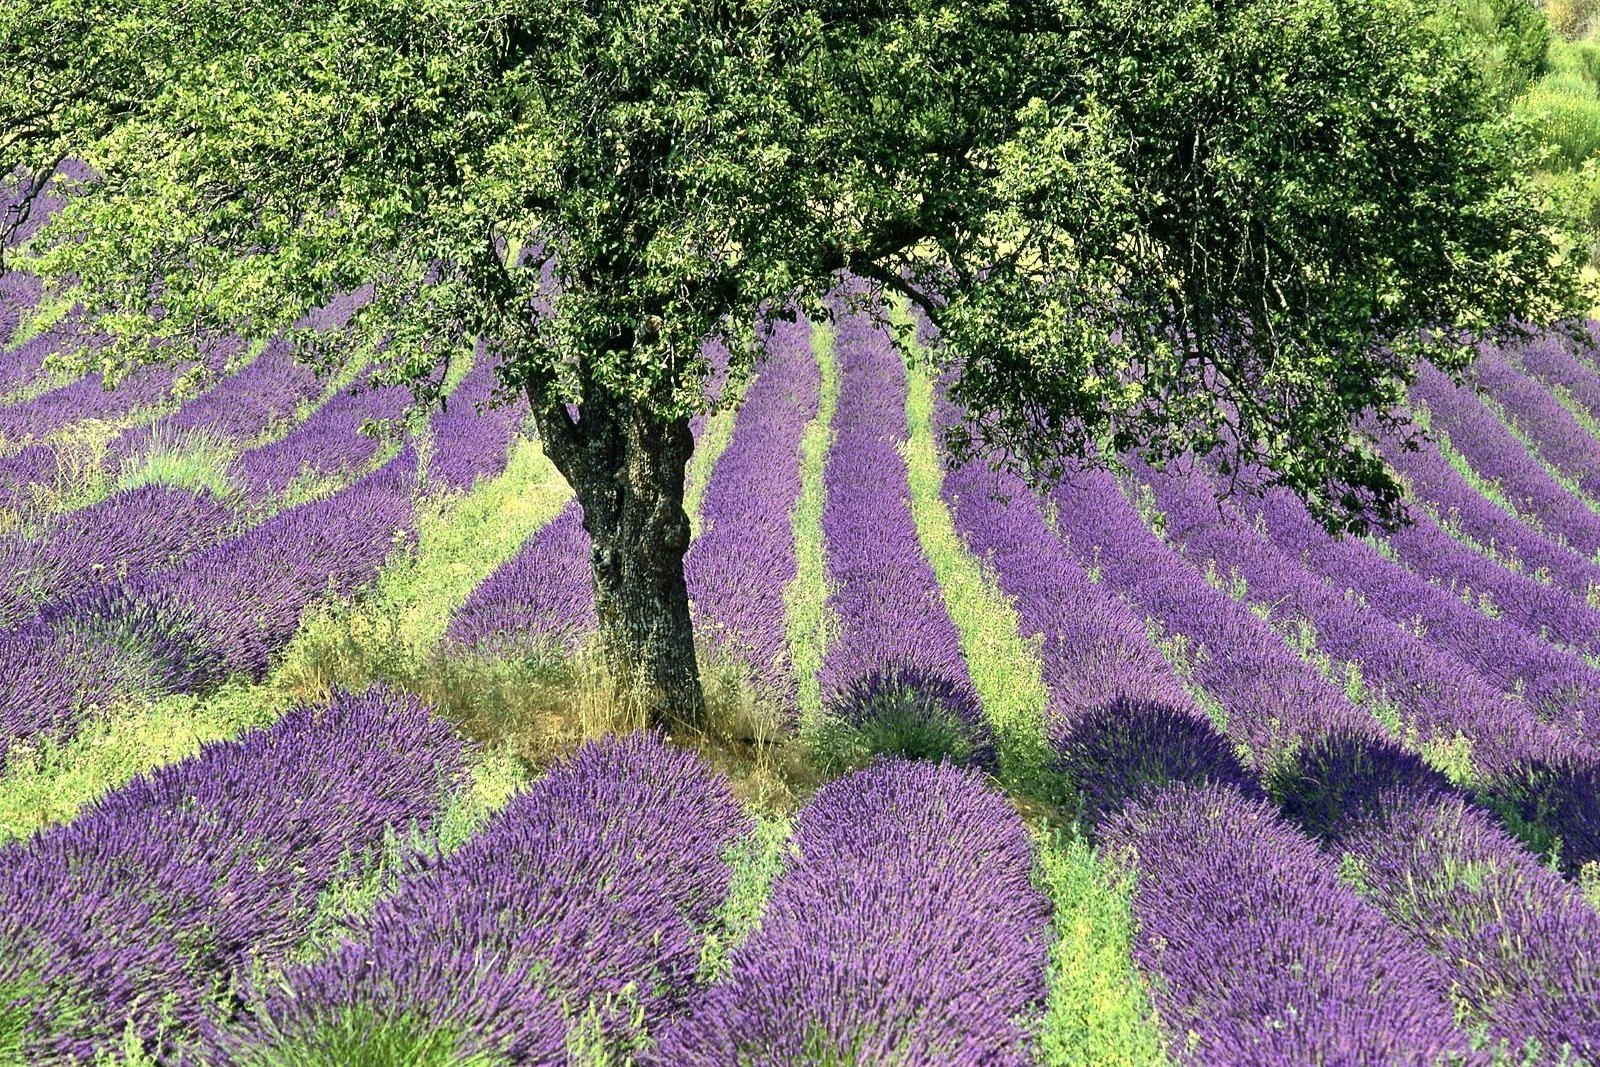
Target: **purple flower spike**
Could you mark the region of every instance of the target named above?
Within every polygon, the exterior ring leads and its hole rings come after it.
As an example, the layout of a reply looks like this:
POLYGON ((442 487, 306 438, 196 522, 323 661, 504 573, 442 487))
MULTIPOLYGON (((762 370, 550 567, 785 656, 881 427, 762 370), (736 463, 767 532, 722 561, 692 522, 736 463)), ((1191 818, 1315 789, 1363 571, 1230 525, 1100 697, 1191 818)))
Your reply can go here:
POLYGON ((292 969, 268 989, 244 1023, 213 1041, 219 1062, 251 1062, 252 1049, 312 1049, 352 1013, 390 1028, 412 1019, 421 1035, 438 1031, 457 1035, 456 1056, 486 1055, 519 1063, 564 1064, 565 1015, 615 1051, 635 1048, 646 1031, 678 1012, 694 981, 706 929, 728 890, 730 871, 721 857, 751 826, 724 779, 710 771, 695 753, 667 745, 659 735, 638 734, 590 744, 516 798, 475 839, 430 870, 411 878, 366 921, 364 935, 325 962, 292 969))
POLYGON ((20 1053, 29 1063, 88 1059, 120 1049, 127 1028, 150 1053, 167 1060, 254 966, 280 958, 310 928, 319 893, 356 860, 381 847, 387 833, 429 824, 447 788, 458 786, 464 771, 464 748, 449 726, 409 697, 377 689, 363 696, 336 694, 330 706, 294 710, 270 728, 206 748, 198 755, 136 779, 90 806, 75 820, 0 851, 0 991, 23 1020, 20 1053))
MULTIPOLYGON (((839 362, 840 392, 824 474, 827 496, 822 516, 830 591, 828 606, 838 625, 828 644, 820 675, 824 703, 834 717, 850 720, 874 705, 861 703, 865 679, 896 680, 901 687, 923 677, 931 686, 916 702, 947 722, 965 728, 964 750, 969 757, 992 753, 992 741, 961 650, 958 632, 945 607, 935 573, 924 554, 910 508, 907 465, 899 450, 907 440, 905 368, 891 338, 862 312, 838 318, 835 341, 839 362)), ((904 699, 889 703, 903 708, 904 699)))
POLYGON ((826 785, 800 815, 790 856, 759 928, 733 955, 730 977, 700 994, 689 1017, 663 1034, 648 1062, 670 1067, 787 1067, 798 1064, 1025 1064, 1033 1062, 1021 1020, 1041 1005, 1050 929, 1048 904, 1030 882, 1031 858, 1028 835, 1013 807, 976 772, 912 761, 887 760, 826 785))

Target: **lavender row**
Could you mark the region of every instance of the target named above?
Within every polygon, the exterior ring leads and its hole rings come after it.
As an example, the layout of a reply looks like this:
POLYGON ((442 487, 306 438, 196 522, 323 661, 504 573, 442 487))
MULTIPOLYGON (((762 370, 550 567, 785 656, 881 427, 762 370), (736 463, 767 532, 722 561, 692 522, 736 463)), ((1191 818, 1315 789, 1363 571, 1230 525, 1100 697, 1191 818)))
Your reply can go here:
POLYGON ((124 1051, 127 1035, 146 1053, 168 1061, 253 968, 281 957, 308 931, 320 892, 355 861, 381 847, 387 832, 428 825, 446 792, 464 776, 464 751, 450 727, 408 697, 376 690, 361 697, 336 694, 330 706, 299 708, 266 729, 206 748, 200 754, 137 779, 94 803, 76 820, 0 851, 0 984, 20 1033, 13 1051, 29 1062, 86 1061, 124 1051))
MULTIPOLYGON (((1318 649, 1360 668, 1364 683, 1397 708, 1403 729, 1416 731, 1421 742, 1447 744, 1458 734, 1471 738, 1473 760, 1489 791, 1518 794, 1530 766, 1592 764, 1595 753, 1585 741, 1564 736, 1541 721, 1524 701, 1498 692, 1466 661, 1390 621, 1422 616, 1406 611, 1409 591, 1433 588, 1412 578, 1408 584, 1373 553, 1369 562, 1376 575, 1362 590, 1387 588, 1398 609, 1377 611, 1376 596, 1354 600, 1308 571, 1299 559, 1316 560, 1318 552, 1365 551, 1357 542, 1320 543, 1328 538, 1318 529, 1297 532, 1317 548, 1303 547, 1298 559, 1292 552, 1299 540, 1281 550, 1253 527, 1218 507, 1213 483, 1197 470, 1184 474, 1144 472, 1165 517, 1167 536, 1183 547, 1191 562, 1244 582, 1250 602, 1270 606, 1271 618, 1281 626, 1310 625, 1318 649)), ((1484 639, 1484 647, 1500 647, 1508 660, 1521 655, 1525 662, 1548 664, 1544 678, 1558 677, 1557 692, 1585 692, 1592 669, 1573 670, 1572 658, 1516 634, 1484 639)), ((1468 609, 1459 624, 1490 630, 1487 619, 1468 609)))
MULTIPOLYGON (((151 424, 126 433, 112 447, 112 460, 123 460, 141 456, 160 443, 200 438, 229 447, 247 447, 279 426, 292 422, 299 406, 313 402, 325 388, 315 369, 297 360, 295 347, 285 335, 272 338, 261 352, 242 369, 151 424)), ((295 325, 330 331, 341 329, 353 313, 369 296, 368 290, 358 290, 330 301, 295 325)))
MULTIPOLYGON (((0 439, 14 444, 36 441, 85 420, 118 420, 170 402, 180 375, 195 368, 194 364, 181 362, 146 365, 133 371, 113 388, 107 389, 103 375, 97 373, 13 406, 0 408, 0 439)), ((221 374, 228 362, 240 353, 240 342, 235 338, 226 338, 206 344, 198 364, 208 376, 221 374)), ((35 339, 41 343, 59 343, 60 337, 53 332, 49 338, 35 339)), ((91 350, 105 342, 93 336, 87 342, 91 350)), ((22 349, 31 349, 32 341, 22 349)))
POLYGON ((1482 353, 1474 363, 1468 379, 1481 393, 1486 392, 1496 406, 1502 409, 1520 435, 1528 439, 1538 456, 1591 497, 1600 495, 1600 444, 1551 392, 1516 368, 1499 349, 1491 349, 1482 353))
POLYGON ((1492 480, 1519 512, 1533 518, 1544 533, 1592 558, 1600 548, 1600 516, 1565 490, 1529 453, 1516 436, 1487 409, 1468 386, 1454 384, 1444 373, 1425 365, 1420 370, 1411 396, 1427 405, 1434 428, 1447 432, 1452 445, 1482 477, 1492 480))
POLYGON ((373 386, 365 381, 334 396, 282 440, 247 451, 234 462, 232 471, 253 499, 263 499, 288 490, 298 479, 335 477, 350 473, 372 461, 384 446, 381 437, 361 432, 366 423, 401 419, 408 412, 413 398, 409 389, 399 386, 373 386))
POLYGON ((1492 618, 1463 599, 1386 559, 1368 543, 1330 537, 1287 490, 1276 490, 1250 505, 1275 545, 1339 588, 1355 590, 1376 611, 1402 627, 1419 627, 1428 643, 1454 655, 1505 692, 1522 696, 1540 718, 1557 726, 1574 745, 1588 745, 1600 738, 1600 672, 1579 656, 1539 641, 1502 619, 1492 618))
POLYGON ((209 494, 152 486, 115 493, 91 507, 57 516, 37 538, 16 534, 0 535, 0 628, 10 626, 39 611, 46 601, 106 582, 139 577, 166 568, 220 541, 230 530, 233 519, 230 509, 209 494))
MULTIPOLYGON (((1600 611, 1562 586, 1538 580, 1524 572, 1506 566, 1451 536, 1424 508, 1412 508, 1413 523, 1391 533, 1386 542, 1406 568, 1459 596, 1471 599, 1531 637, 1570 648, 1590 656, 1600 655, 1600 611)), ((1573 576, 1592 571, 1592 579, 1600 582, 1600 568, 1552 545, 1550 549, 1571 557, 1573 576)), ((1480 498, 1481 504, 1494 511, 1499 510, 1480 498)), ((1500 516, 1514 524, 1514 520, 1500 512, 1500 516)))
MULTIPOLYGON (((1268 769, 1273 791, 1297 824, 1353 855, 1361 871, 1382 869, 1388 881, 1370 883, 1372 901, 1405 933, 1411 958, 1422 948, 1439 960, 1438 973, 1455 986, 1465 1015, 1510 1048, 1537 1039, 1547 1049, 1579 1040, 1594 1012, 1581 1001, 1600 973, 1574 945, 1589 943, 1600 919, 1584 908, 1573 890, 1416 758, 1369 731, 1333 732, 1303 738, 1292 757, 1268 769), (1448 807, 1470 834, 1453 837, 1434 824, 1406 819, 1426 804, 1448 807), (1461 877, 1465 870, 1497 872, 1483 883, 1461 877), (1493 916, 1507 916, 1511 927, 1495 927, 1493 916)), ((1142 930, 1147 949, 1181 928, 1193 960, 1180 971, 1157 959, 1157 988, 1182 999, 1181 1015, 1166 1022, 1178 1032, 1195 1017, 1212 1017, 1211 988, 1238 1014, 1216 1036, 1220 1049, 1263 1041, 1257 1029, 1281 1015, 1283 1004, 1339 1004, 1336 994, 1292 989, 1296 959, 1337 959, 1358 978, 1347 990, 1379 987, 1360 977, 1359 960, 1387 948, 1362 947, 1352 934, 1316 948, 1323 932, 1296 949, 1297 939, 1312 936, 1268 909, 1266 923, 1255 912, 1261 899, 1310 900, 1327 892, 1330 870, 1313 870, 1305 840, 1283 828, 1259 836, 1256 853, 1235 845, 1228 862, 1273 871, 1276 889, 1259 888, 1238 870, 1222 874, 1235 896, 1210 881, 1217 856, 1206 840, 1183 838, 1172 828, 1169 877, 1197 883, 1183 907, 1157 897, 1142 930), (1284 961, 1285 971, 1246 978, 1246 989, 1210 977, 1218 945, 1225 952, 1284 961), (1195 909, 1218 900, 1238 901, 1240 914, 1208 907, 1205 920, 1227 913, 1233 936, 1196 923, 1195 909), (1303 858, 1287 864, 1276 848, 1303 858)), ((1159 810, 1171 800, 1151 795, 1171 781, 1204 787, 1214 795, 1207 806, 1236 806, 1216 798, 1230 792, 1254 799, 1260 790, 1234 759, 1228 741, 1195 717, 1155 703, 1121 700, 1099 715, 1084 716, 1056 735, 1064 769, 1098 805, 1087 814, 1097 822, 1129 801, 1159 810)), ((1337 609, 1343 597, 1304 579, 1240 524, 1222 521, 1198 483, 1155 478, 1170 534, 1183 539, 1196 566, 1205 561, 1249 582, 1250 595, 1283 610, 1315 609, 1321 639, 1348 644, 1376 669, 1391 643, 1388 624, 1337 609)), ((1330 1061, 1355 1054, 1342 1040, 1373 1042, 1405 1031, 1407 1023, 1395 1019, 1376 1035, 1359 1026, 1342 1031, 1337 1007, 1329 1016, 1297 1020, 1307 1028, 1297 1040, 1273 1053, 1285 1062, 1330 1061)), ((1434 686, 1451 674, 1401 649, 1395 683, 1414 670, 1417 695, 1438 699, 1434 686)), ((1102 837, 1114 851, 1120 828, 1139 815, 1113 817, 1102 837)), ((1422 1018, 1438 1018, 1431 998, 1405 1010, 1422 1018)), ((1390 1048, 1382 1062, 1412 1062, 1410 1054, 1390 1048)), ((1150 878, 1143 849, 1138 856, 1141 891, 1150 878)), ((1269 818, 1257 799, 1250 821, 1269 818)), ((1220 829, 1225 836, 1245 833, 1235 826, 1220 829)))
POLYGON ((817 1063, 944 1063, 1025 1064, 1032 1061, 1022 1020, 1041 1006, 1050 927, 1049 906, 1032 884, 1028 833, 1010 803, 974 771, 892 759, 825 785, 799 816, 791 852, 758 930, 732 954, 730 977, 696 998, 689 1018, 665 1031, 649 1062, 676 1067, 817 1063))
POLYGON ((1506 351, 1505 356, 1520 369, 1552 389, 1560 389, 1572 403, 1590 419, 1600 419, 1600 374, 1594 366, 1592 352, 1588 362, 1574 354, 1571 342, 1552 332, 1525 344, 1506 351))
POLYGON ((691 752, 669 746, 658 736, 640 734, 592 743, 514 799, 478 836, 433 869, 409 879, 366 920, 359 938, 322 963, 291 969, 262 993, 249 1017, 213 1041, 216 1062, 253 1062, 266 1051, 288 1062, 341 1061, 372 1033, 386 1034, 404 1063, 425 1047, 453 1058, 548 1064, 564 1063, 568 1025, 574 1020, 608 1051, 620 1055, 637 1048, 645 1033, 679 1012, 694 982, 706 930, 729 888, 730 872, 722 856, 753 827, 726 783, 691 752))
POLYGON ((762 371, 746 391, 731 439, 709 476, 701 512, 701 529, 686 555, 684 569, 699 631, 726 654, 744 663, 758 684, 792 708, 796 681, 787 656, 784 597, 797 569, 791 515, 801 489, 800 441, 819 404, 820 372, 811 348, 809 324, 778 321, 770 325, 762 371))
POLYGON ((575 499, 525 543, 518 553, 479 584, 452 617, 446 630, 446 642, 456 648, 493 656, 526 655, 550 649, 570 651, 597 626, 590 575, 591 540, 582 523, 582 511, 575 499))
POLYGON ((478 478, 495 476, 504 470, 512 443, 520 428, 524 409, 520 402, 492 406, 496 387, 496 366, 481 344, 474 365, 447 399, 445 409, 429 419, 431 447, 426 466, 426 480, 451 489, 470 489, 478 478))
MULTIPOLYGON (((1106 854, 1136 868, 1137 962, 1153 980, 1159 1014, 1180 1059, 1190 1062, 1432 1062, 1466 1044, 1451 1024, 1440 968, 1338 882, 1331 861, 1257 799, 1260 791, 1228 742, 1206 722, 1125 604, 1104 586, 1090 582, 1083 564, 1051 536, 1040 507, 1017 480, 972 464, 950 473, 945 490, 963 534, 1016 605, 1024 630, 1040 633, 1043 674, 1051 690, 1052 738, 1061 766, 1078 794, 1080 818, 1100 831, 1106 854)), ((1135 570, 1163 560, 1141 536, 1143 525, 1111 531, 1090 560, 1118 559, 1135 570)), ((1106 512, 1117 516, 1126 505, 1115 485, 1105 480, 1106 512)), ((1222 689, 1235 698, 1253 685, 1249 675, 1222 689)), ((1184 577, 1171 571, 1151 576, 1156 589, 1184 577)), ((1272 661, 1270 643, 1239 665, 1272 661)), ((1091 530, 1099 515, 1082 517, 1091 530)), ((1204 671, 1214 685, 1221 671, 1204 671)), ((1240 716, 1227 709, 1236 732, 1240 716)))
POLYGON ((1139 927, 1134 958, 1151 981, 1153 1003, 1180 1062, 1261 1064, 1364 1063, 1435 1065, 1449 1057, 1466 1058, 1468 1043, 1453 1023, 1444 968, 1338 879, 1328 856, 1275 813, 1267 802, 1223 785, 1178 784, 1116 814, 1100 829, 1103 852, 1136 872, 1133 910, 1139 927))
POLYGON ((921 733, 931 753, 990 761, 994 747, 960 647, 959 634, 945 607, 935 573, 924 554, 910 508, 908 470, 901 449, 907 438, 905 366, 889 335, 861 311, 837 316, 834 340, 839 365, 840 395, 834 419, 834 437, 824 464, 825 503, 821 518, 829 590, 827 609, 837 625, 827 645, 819 679, 828 714, 850 726, 870 730, 882 722, 900 732, 904 742, 921 733))
POLYGON ((1054 495, 1057 530, 1083 565, 1097 567, 1107 587, 1126 598, 1138 610, 1156 621, 1181 651, 1197 682, 1226 708, 1228 735, 1245 746, 1255 767, 1267 767, 1293 744, 1329 731, 1365 732, 1375 729, 1369 716, 1354 707, 1340 690, 1294 653, 1274 630, 1243 605, 1208 584, 1200 574, 1149 531, 1109 474, 1085 473, 1058 488, 1054 495))
MULTIPOLYGON (((1417 451, 1406 451, 1390 443, 1384 450, 1386 460, 1406 479, 1417 498, 1432 511, 1438 523, 1527 574, 1547 576, 1553 584, 1581 604, 1600 593, 1600 565, 1524 523, 1481 495, 1435 446, 1425 443, 1417 451)), ((1528 611, 1518 611, 1519 624, 1537 634, 1545 624, 1560 639, 1585 648, 1593 637, 1587 623, 1572 632, 1563 628, 1565 612, 1558 610, 1550 615, 1528 620, 1528 611)), ((1432 576, 1440 574, 1426 563, 1426 556, 1410 554, 1404 532, 1391 540, 1407 563, 1432 576)), ((1508 598, 1508 609, 1516 605, 1516 598, 1508 598)))
POLYGON ((332 497, 287 510, 250 531, 190 557, 183 568, 130 577, 51 602, 41 613, 0 633, 0 674, 11 682, 0 696, 0 741, 6 746, 37 735, 68 736, 84 716, 118 698, 200 690, 234 674, 261 677, 274 653, 289 641, 305 609, 323 595, 346 595, 372 578, 388 555, 411 536, 413 528, 416 456, 408 450, 379 470, 332 497))

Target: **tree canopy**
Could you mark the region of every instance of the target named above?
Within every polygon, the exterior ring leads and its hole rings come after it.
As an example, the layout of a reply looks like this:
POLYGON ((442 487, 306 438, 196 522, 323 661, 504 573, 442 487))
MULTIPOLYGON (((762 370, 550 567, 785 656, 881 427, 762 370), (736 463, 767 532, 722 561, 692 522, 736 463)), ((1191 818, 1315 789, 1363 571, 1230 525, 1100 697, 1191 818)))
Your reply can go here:
POLYGON ((653 709, 697 710, 680 556, 689 536, 680 501, 690 415, 704 405, 705 341, 726 341, 737 372, 759 358, 756 325, 764 313, 819 312, 844 271, 916 303, 941 331, 936 356, 971 419, 950 445, 1047 479, 1134 448, 1154 460, 1192 451, 1295 489, 1333 527, 1396 519, 1401 488, 1352 426, 1395 419, 1417 359, 1462 368, 1475 340, 1576 308, 1577 274, 1524 170, 1524 147, 1466 34, 1439 27, 1419 0, 834 0, 812 4, 763 0, 330 0, 210 6, 165 0, 56 0, 6 8, 0 46, 23 60, 0 78, 0 164, 40 173, 69 153, 96 169, 36 248, 38 269, 73 283, 79 298, 124 338, 112 361, 149 358, 149 335, 185 339, 217 327, 269 334, 341 289, 375 287, 347 333, 314 344, 383 350, 387 377, 430 391, 440 365, 476 335, 493 339, 507 388, 526 397, 547 451, 575 488, 595 543, 597 607, 612 666, 653 709), (51 17, 86 28, 81 41, 61 42, 51 17), (640 665, 665 643, 678 649, 668 666, 640 665), (508 242, 545 253, 508 263, 508 242))

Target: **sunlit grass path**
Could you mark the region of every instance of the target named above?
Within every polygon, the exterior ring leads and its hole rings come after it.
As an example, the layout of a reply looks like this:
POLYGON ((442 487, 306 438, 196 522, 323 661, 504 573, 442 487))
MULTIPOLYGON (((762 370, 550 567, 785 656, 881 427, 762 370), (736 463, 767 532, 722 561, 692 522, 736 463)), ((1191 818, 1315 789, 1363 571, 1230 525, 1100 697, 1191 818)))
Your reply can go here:
POLYGON ((967 548, 942 497, 944 467, 934 429, 935 390, 930 378, 914 369, 909 376, 907 461, 910 472, 912 509, 925 550, 939 578, 948 611, 958 627, 974 683, 999 741, 1002 779, 1034 822, 1037 853, 1035 880, 1052 904, 1056 938, 1050 957, 1045 1014, 1038 1033, 1041 1062, 1052 1065, 1138 1065, 1166 1063, 1165 1052, 1142 980, 1132 963, 1131 887, 1111 874, 1075 830, 1061 828, 1036 806, 1036 798, 1053 794, 1044 720, 1047 695, 1036 648, 1022 638, 1017 610, 967 548))

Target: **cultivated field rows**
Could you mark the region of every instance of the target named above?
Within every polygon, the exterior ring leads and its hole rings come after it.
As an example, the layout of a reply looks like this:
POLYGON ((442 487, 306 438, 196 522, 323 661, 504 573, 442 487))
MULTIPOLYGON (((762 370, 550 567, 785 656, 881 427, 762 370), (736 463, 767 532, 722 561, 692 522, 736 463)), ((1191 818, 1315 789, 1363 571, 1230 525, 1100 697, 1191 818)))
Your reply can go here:
MULTIPOLYGON (((1414 492, 1416 524, 1386 538, 1332 540, 1288 494, 1217 499, 1205 465, 1079 476, 1044 498, 979 464, 945 472, 935 441, 956 412, 867 315, 844 307, 833 324, 777 323, 740 407, 700 421, 688 581, 726 736, 628 732, 583 687, 594 614, 582 517, 511 408, 487 408, 494 372, 486 350, 451 378, 447 410, 372 437, 361 426, 405 414, 406 395, 315 378, 278 342, 250 352, 223 340, 199 389, 174 396, 175 371, 155 371, 128 392, 38 378, 31 366, 74 324, 69 313, 29 338, 37 289, 21 278, 3 292, 0 429, 0 742, 0 1055, 20 1062, 389 1063, 1575 1063, 1600 1061, 1600 375, 1593 349, 1555 336, 1484 357, 1477 392, 1426 372, 1414 396, 1438 443, 1389 455, 1414 492), (907 736, 944 761, 870 757, 907 736)), ((316 325, 336 330, 358 295, 322 310, 316 325)))

